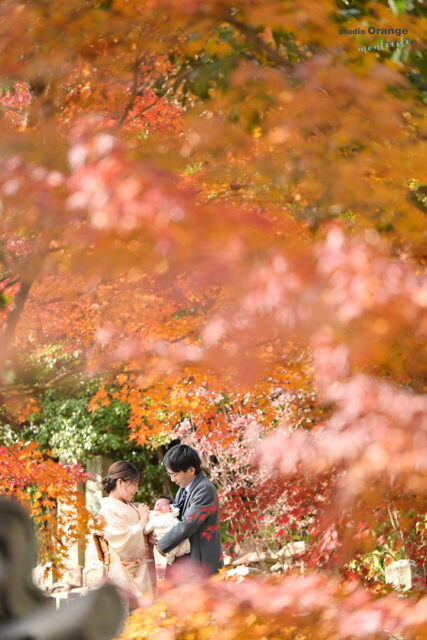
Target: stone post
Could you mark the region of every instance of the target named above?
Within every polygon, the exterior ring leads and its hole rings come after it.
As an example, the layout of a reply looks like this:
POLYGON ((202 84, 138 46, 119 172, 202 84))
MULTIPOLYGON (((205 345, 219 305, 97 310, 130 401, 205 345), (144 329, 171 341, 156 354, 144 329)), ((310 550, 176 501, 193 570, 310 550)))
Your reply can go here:
POLYGON ((0 547, 2 551, 0 555, 0 639, 8 640, 112 640, 120 628, 122 603, 118 593, 113 585, 105 585, 87 594, 69 602, 65 607, 55 611, 53 601, 47 598, 34 586, 31 576, 32 567, 35 559, 35 537, 32 523, 21 505, 13 501, 0 498, 0 547))
POLYGON ((407 559, 404 559, 393 562, 385 568, 385 582, 393 585, 394 588, 401 589, 405 591, 411 589, 414 575, 413 563, 407 559))

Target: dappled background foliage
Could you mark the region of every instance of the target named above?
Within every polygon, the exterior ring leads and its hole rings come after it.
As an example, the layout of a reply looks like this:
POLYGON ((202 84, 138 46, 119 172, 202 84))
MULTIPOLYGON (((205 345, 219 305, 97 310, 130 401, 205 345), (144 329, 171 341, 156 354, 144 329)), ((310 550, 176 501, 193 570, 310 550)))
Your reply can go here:
MULTIPOLYGON (((27 455, 53 471, 50 455, 63 455, 74 438, 77 459, 103 452, 132 456, 151 473, 146 495, 159 485, 153 468, 174 438, 198 447, 220 490, 226 526, 223 537, 231 554, 242 541, 276 549, 289 540, 307 541, 306 577, 247 580, 241 585, 197 582, 197 598, 188 598, 179 586, 149 613, 135 613, 126 632, 129 638, 151 637, 161 628, 162 638, 211 637, 274 637, 286 627, 291 637, 373 637, 383 631, 425 637, 425 501, 427 446, 422 348, 425 337, 425 75, 424 4, 405 0, 366 2, 183 0, 89 2, 32 0, 22 5, 6 1, 0 6, 1 140, 0 188, 1 208, 1 414, 7 454, 17 459, 7 490, 32 507, 53 491, 49 484, 34 496, 38 476, 25 475, 27 455), (393 559, 408 557, 419 567, 410 598, 397 599, 385 593, 384 566, 393 559), (339 33, 369 26, 407 30, 411 45, 364 52, 363 47, 397 39, 396 35, 339 33)), ((58 493, 85 477, 58 466, 59 482, 49 514, 55 516, 58 493)), ((43 538, 47 555, 55 559, 60 539, 51 548, 43 538)), ((60 513, 60 527, 70 518, 60 513)))

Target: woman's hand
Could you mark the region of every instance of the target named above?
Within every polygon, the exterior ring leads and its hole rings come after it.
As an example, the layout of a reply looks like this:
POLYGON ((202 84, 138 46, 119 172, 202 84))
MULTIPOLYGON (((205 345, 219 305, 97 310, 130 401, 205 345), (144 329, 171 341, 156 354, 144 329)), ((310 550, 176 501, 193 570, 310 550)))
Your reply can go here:
POLYGON ((138 510, 140 518, 140 525, 142 529, 144 529, 148 521, 150 508, 145 504, 143 503, 138 506, 138 510))

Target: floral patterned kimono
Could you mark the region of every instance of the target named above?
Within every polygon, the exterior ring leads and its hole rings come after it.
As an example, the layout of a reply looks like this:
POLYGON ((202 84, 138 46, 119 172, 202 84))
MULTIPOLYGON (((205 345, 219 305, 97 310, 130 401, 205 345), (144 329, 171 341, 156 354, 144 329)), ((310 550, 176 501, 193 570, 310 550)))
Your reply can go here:
POLYGON ((141 596, 150 597, 152 593, 152 586, 145 555, 145 545, 143 532, 139 523, 139 511, 132 505, 111 497, 101 498, 101 506, 98 519, 109 545, 111 554, 111 562, 109 566, 108 575, 112 582, 121 589, 128 598, 135 600, 141 596))

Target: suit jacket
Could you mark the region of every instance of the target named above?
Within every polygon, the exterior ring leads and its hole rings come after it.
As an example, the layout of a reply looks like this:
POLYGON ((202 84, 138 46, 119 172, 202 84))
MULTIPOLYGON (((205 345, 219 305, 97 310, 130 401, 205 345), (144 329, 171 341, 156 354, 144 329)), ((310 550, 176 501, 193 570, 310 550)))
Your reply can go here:
MULTIPOLYGON (((159 540, 158 547, 162 552, 166 553, 186 538, 190 538, 191 548, 190 559, 205 566, 210 573, 215 573, 223 566, 219 524, 219 506, 216 488, 201 470, 195 477, 185 500, 182 510, 181 521, 168 533, 159 540)), ((175 501, 178 503, 183 490, 181 488, 176 495, 175 501)))

